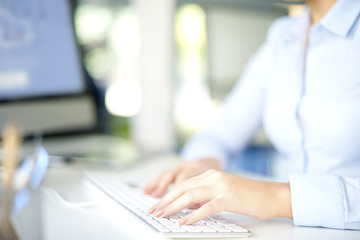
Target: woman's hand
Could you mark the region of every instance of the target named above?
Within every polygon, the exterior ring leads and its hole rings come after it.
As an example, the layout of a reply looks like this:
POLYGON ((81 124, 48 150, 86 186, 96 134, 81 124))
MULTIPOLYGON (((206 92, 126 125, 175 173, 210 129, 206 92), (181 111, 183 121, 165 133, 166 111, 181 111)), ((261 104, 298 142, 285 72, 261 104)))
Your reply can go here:
POLYGON ((178 166, 172 169, 166 170, 162 172, 147 185, 144 189, 144 193, 152 196, 153 197, 161 197, 165 193, 169 186, 169 185, 173 183, 178 184, 185 180, 203 173, 210 169, 221 170, 221 165, 217 160, 210 158, 206 158, 191 162, 189 161, 184 161, 178 166))
POLYGON ((290 187, 288 183, 279 183, 253 180, 214 170, 210 170, 198 176, 187 180, 177 186, 155 205, 149 209, 149 213, 159 217, 166 217, 178 212, 187 207, 199 203, 204 203, 199 209, 194 211, 179 221, 180 224, 191 224, 221 211, 225 211, 243 214, 261 219, 267 219, 273 217, 283 217, 292 218, 292 214, 290 192, 290 187))

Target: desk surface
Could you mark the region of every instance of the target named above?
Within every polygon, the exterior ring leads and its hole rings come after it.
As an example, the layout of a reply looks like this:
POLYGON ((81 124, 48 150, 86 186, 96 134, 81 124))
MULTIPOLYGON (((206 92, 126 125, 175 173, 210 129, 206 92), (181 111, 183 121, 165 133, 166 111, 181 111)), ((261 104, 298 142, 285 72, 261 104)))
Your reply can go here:
MULTIPOLYGON (((58 239, 145 239, 163 239, 158 235, 152 234, 149 229, 120 206, 105 196, 102 198, 95 197, 90 186, 84 178, 82 170, 69 167, 49 169, 44 182, 43 197, 44 238, 53 240, 58 239)), ((321 228, 301 227, 294 226, 292 221, 288 219, 277 218, 264 221, 241 215, 226 213, 222 213, 221 215, 238 223, 252 232, 250 239, 323 239, 360 239, 360 231, 338 230, 321 228)), ((144 182, 161 170, 176 165, 177 161, 174 156, 162 156, 150 159, 141 163, 137 166, 128 170, 119 172, 119 175, 125 179, 139 179, 144 182)))

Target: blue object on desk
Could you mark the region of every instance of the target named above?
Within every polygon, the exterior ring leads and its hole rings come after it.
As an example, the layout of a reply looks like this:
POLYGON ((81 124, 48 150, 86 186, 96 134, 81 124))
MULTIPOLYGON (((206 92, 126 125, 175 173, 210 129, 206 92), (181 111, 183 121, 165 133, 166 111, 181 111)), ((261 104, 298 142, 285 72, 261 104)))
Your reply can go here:
POLYGON ((31 196, 31 190, 35 190, 39 187, 42 180, 46 172, 49 162, 49 157, 46 150, 42 146, 38 146, 35 151, 33 155, 26 158, 22 163, 17 171, 15 176, 19 189, 14 189, 15 193, 13 207, 13 212, 17 213, 21 211, 26 205, 29 201, 31 196))
POLYGON ((259 174, 269 176, 267 175, 272 175, 272 161, 275 151, 269 146, 251 146, 243 151, 231 157, 229 163, 229 167, 228 165, 230 171, 237 170, 247 171, 259 174))
POLYGON ((40 146, 39 146, 36 151, 37 151, 36 157, 37 157, 35 166, 30 177, 31 177, 30 182, 30 184, 33 189, 37 189, 39 186, 46 172, 49 162, 49 157, 44 147, 40 146))

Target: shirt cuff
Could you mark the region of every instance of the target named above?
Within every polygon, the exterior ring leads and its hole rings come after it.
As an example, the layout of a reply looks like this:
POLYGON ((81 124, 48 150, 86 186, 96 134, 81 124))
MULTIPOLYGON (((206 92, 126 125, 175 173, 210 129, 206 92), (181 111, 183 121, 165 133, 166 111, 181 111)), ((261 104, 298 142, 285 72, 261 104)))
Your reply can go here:
POLYGON ((304 226, 320 226, 324 227, 344 229, 344 223, 345 219, 344 212, 344 202, 343 198, 344 194, 344 189, 341 177, 331 174, 292 174, 290 177, 290 181, 293 217, 295 225, 304 226))

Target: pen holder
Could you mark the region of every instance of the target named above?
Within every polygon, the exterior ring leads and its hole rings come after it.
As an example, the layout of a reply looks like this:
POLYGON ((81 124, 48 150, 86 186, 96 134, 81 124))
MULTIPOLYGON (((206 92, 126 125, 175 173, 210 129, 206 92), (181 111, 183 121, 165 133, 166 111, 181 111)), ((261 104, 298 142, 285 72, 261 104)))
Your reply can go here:
MULTIPOLYGON (((46 150, 39 145, 35 150, 34 154, 25 158, 19 167, 15 169, 10 186, 2 181, 0 185, 0 192, 1 196, 0 203, 0 239, 8 240, 9 239, 13 240, 20 239, 31 240, 35 239, 40 240, 42 239, 42 233, 41 228, 42 224, 41 191, 40 185, 48 166, 49 158, 46 150)), ((6 179, 6 176, 1 176, 1 179, 6 179)), ((7 174, 6 172, 2 171, 1 174, 7 174)))
POLYGON ((0 173, 0 236, 0 240, 8 240, 27 239, 31 240, 35 239, 42 240, 42 233, 41 229, 42 223, 41 218, 41 191, 39 191, 41 182, 46 172, 49 162, 49 157, 45 148, 41 146, 41 137, 39 140, 34 152, 26 157, 18 167, 18 153, 21 147, 21 135, 17 127, 12 124, 5 126, 2 138, 1 161, 2 167, 0 173))
POLYGON ((11 212, 14 196, 13 192, 8 190, 3 187, 1 187, 0 194, 0 239, 6 240, 11 239, 15 240, 19 239, 18 234, 17 234, 12 222, 11 217, 11 212))
POLYGON ((19 211, 14 211, 14 204, 17 200, 23 196, 14 194, 14 192, 8 190, 1 186, 0 193, 1 198, 0 205, 0 240, 15 240, 19 239, 24 240, 42 239, 42 228, 41 230, 42 223, 41 192, 41 188, 36 191, 31 191, 29 198, 26 205, 19 211))

